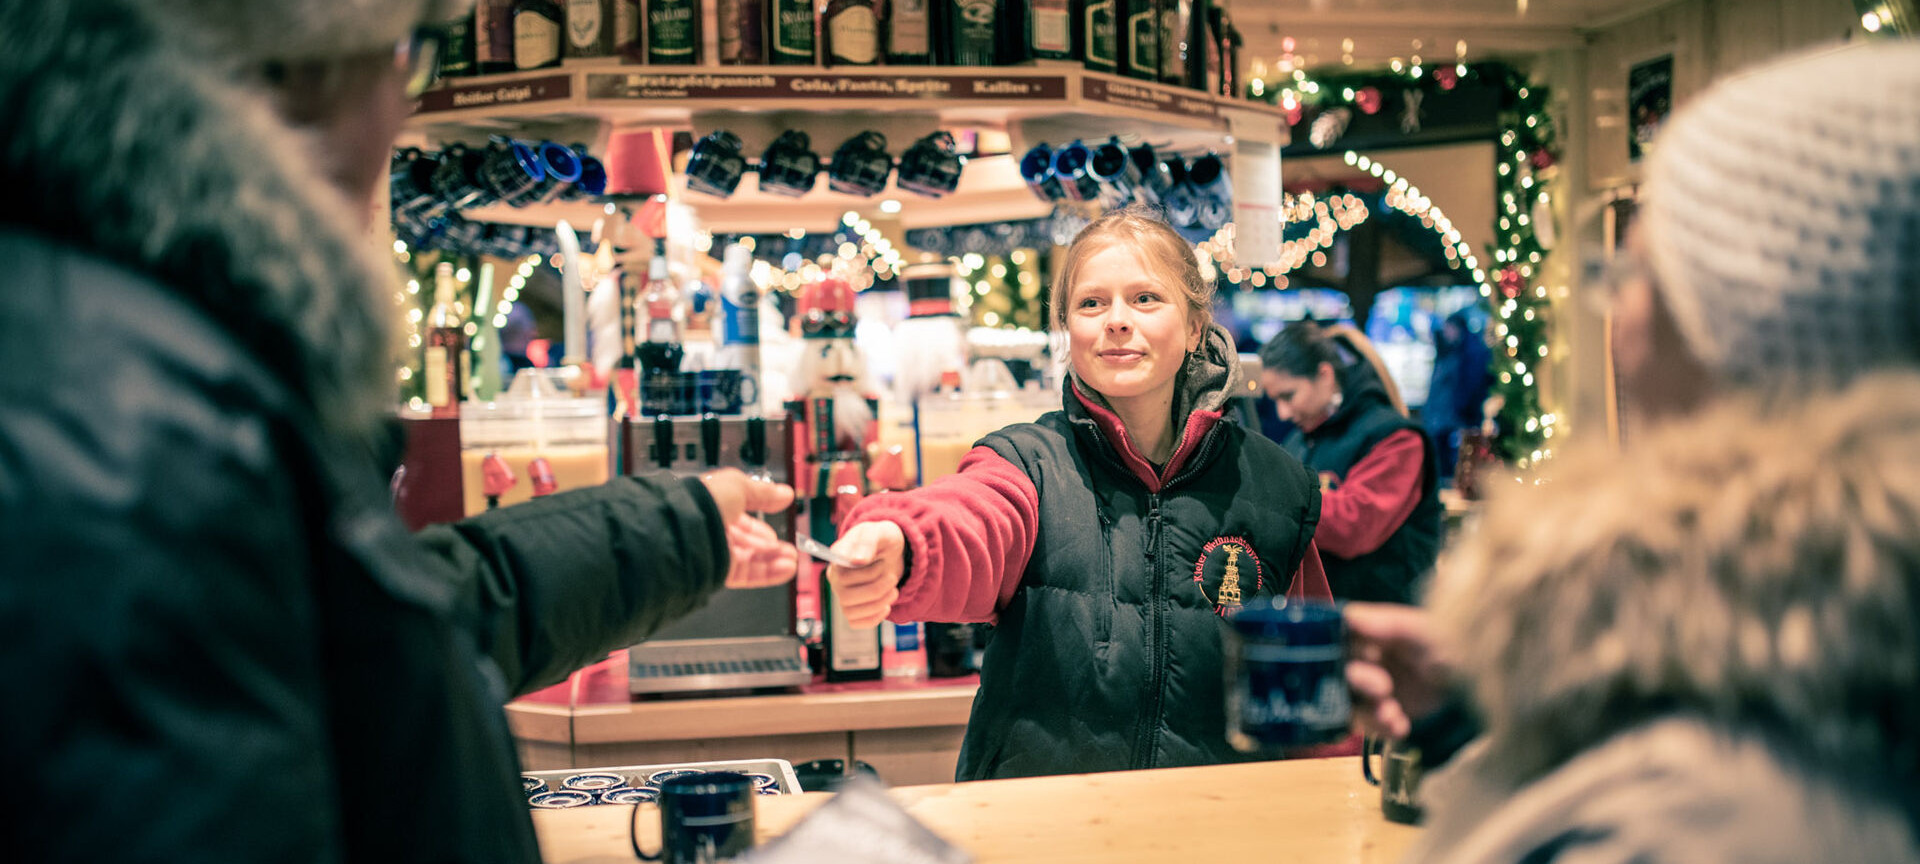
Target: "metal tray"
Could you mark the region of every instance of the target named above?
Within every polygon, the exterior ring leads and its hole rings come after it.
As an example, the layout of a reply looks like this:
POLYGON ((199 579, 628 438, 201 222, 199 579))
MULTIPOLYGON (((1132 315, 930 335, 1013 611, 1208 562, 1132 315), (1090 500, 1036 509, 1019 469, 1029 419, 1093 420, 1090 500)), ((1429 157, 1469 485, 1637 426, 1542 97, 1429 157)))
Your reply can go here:
MULTIPOLYGON (((724 771, 772 776, 775 780, 772 790, 778 794, 799 794, 802 790, 790 763, 782 759, 756 759, 646 765, 638 765, 523 772, 522 777, 539 779, 547 785, 543 791, 563 790, 566 779, 583 774, 612 774, 622 776, 627 787, 641 787, 654 785, 650 781, 653 775, 668 770, 724 771)), ((604 803, 596 793, 591 803, 579 806, 598 806, 604 803)), ((530 806, 535 791, 527 794, 530 806)))

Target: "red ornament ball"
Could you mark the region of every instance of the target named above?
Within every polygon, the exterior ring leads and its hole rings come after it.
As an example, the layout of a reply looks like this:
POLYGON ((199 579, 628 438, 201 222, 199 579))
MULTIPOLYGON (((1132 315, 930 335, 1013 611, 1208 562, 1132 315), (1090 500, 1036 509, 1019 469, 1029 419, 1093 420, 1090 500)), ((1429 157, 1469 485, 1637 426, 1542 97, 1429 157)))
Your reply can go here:
POLYGON ((1372 115, 1378 113, 1382 106, 1382 95, 1378 88, 1369 86, 1356 91, 1354 102, 1365 114, 1372 115))
POLYGON ((1502 295, 1509 299, 1517 299, 1525 288, 1524 281, 1516 268, 1508 267, 1500 271, 1498 279, 1502 295))
POLYGON ((1441 66, 1435 69, 1433 76, 1440 89, 1444 91, 1449 91, 1455 88, 1459 81, 1459 76, 1455 68, 1447 66, 1441 66))
POLYGON ((1535 170, 1545 170, 1555 165, 1557 160, 1553 153, 1544 147, 1533 152, 1530 157, 1530 163, 1535 170))

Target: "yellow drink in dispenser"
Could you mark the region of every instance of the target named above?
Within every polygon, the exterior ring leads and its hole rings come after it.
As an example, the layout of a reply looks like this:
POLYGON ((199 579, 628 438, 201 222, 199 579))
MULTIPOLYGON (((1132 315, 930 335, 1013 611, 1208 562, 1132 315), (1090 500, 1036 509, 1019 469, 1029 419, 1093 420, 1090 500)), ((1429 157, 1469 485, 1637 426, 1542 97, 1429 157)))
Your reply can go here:
POLYGON ((565 370, 526 369, 517 374, 511 388, 494 402, 467 402, 461 413, 462 465, 465 515, 472 516, 490 509, 482 465, 488 455, 498 455, 512 472, 513 482, 495 501, 499 507, 530 500, 536 494, 533 460, 546 459, 556 491, 589 487, 606 482, 610 476, 610 461, 607 441, 609 425, 604 394, 573 397, 564 385, 565 370))

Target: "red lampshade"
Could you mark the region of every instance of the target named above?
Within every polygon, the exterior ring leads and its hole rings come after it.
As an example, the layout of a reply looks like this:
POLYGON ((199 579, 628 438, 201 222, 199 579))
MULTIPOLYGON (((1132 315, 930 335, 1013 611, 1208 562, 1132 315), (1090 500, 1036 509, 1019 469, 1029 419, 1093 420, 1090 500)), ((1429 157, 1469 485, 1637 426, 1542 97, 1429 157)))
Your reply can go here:
POLYGON ((607 175, 606 194, 646 196, 665 194, 668 190, 671 173, 670 166, 672 141, 669 132, 659 129, 640 129, 614 133, 610 138, 604 163, 607 175))

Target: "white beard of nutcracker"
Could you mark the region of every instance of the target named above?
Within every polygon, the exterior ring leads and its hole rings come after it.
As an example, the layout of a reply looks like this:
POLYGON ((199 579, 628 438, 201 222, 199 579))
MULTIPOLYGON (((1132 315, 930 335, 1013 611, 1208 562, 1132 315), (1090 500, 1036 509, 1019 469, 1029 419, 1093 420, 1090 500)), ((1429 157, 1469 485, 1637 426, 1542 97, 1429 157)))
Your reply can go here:
POLYGON ((862 357, 854 341, 854 292, 843 279, 829 277, 804 287, 799 304, 804 339, 799 374, 803 388, 788 405, 797 494, 810 506, 810 533, 820 542, 832 542, 842 515, 867 492, 864 473, 868 445, 878 439, 877 410, 862 357))

